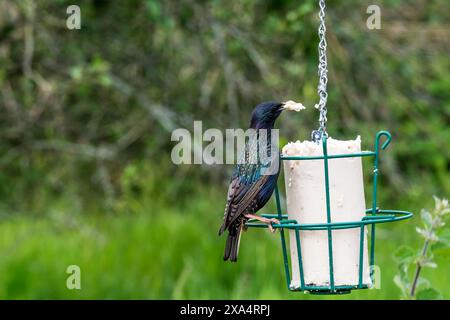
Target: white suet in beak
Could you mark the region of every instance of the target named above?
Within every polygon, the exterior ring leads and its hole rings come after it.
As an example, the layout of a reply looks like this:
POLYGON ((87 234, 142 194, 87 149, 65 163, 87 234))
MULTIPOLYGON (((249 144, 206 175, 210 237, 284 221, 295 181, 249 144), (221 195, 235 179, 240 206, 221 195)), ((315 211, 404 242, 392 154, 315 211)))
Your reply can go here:
POLYGON ((289 101, 283 102, 283 109, 285 110, 289 110, 298 112, 305 109, 305 107, 302 103, 298 103, 294 101, 290 100, 289 101))

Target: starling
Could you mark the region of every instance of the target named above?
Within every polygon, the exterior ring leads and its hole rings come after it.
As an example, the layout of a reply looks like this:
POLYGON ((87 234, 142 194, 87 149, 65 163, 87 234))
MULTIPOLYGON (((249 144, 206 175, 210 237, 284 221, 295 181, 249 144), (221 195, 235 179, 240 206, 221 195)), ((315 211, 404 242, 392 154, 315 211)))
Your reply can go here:
MULTIPOLYGON (((224 260, 237 261, 238 252, 241 233, 248 219, 256 219, 268 224, 269 229, 273 232, 272 223, 279 223, 278 219, 268 219, 254 214, 265 205, 270 198, 275 188, 279 174, 279 163, 277 163, 276 169, 268 175, 262 172, 267 169, 267 163, 259 163, 262 161, 249 161, 252 159, 258 159, 258 149, 260 136, 258 133, 254 143, 246 142, 245 150, 244 154, 245 160, 238 163, 235 168, 232 176, 228 191, 223 223, 219 231, 219 236, 228 229, 228 236, 225 247, 224 260)), ((267 150, 271 150, 271 130, 273 129, 275 121, 284 109, 299 111, 304 107, 291 101, 290 101, 285 103, 275 102, 265 102, 258 105, 253 111, 250 124, 250 128, 256 130, 265 129, 267 133, 266 137, 267 145, 267 150)), ((279 157, 271 158, 279 162, 279 157)))

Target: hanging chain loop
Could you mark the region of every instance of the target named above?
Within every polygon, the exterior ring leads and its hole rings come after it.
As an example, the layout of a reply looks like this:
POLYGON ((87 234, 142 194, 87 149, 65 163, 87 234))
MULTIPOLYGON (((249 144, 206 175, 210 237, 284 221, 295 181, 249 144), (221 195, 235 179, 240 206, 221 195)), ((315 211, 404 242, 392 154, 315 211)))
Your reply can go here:
POLYGON ((318 73, 319 79, 318 89, 319 103, 314 106, 320 111, 319 122, 319 129, 312 132, 312 140, 316 142, 320 141, 323 136, 328 136, 326 131, 327 119, 327 107, 326 107, 328 95, 327 92, 327 84, 328 80, 327 75, 328 71, 327 66, 327 52, 326 54, 327 47, 326 36, 325 38, 326 31, 325 18, 326 14, 325 9, 325 0, 319 0, 319 8, 320 6, 319 14, 320 24, 318 29, 319 41, 318 51, 319 55, 318 73))

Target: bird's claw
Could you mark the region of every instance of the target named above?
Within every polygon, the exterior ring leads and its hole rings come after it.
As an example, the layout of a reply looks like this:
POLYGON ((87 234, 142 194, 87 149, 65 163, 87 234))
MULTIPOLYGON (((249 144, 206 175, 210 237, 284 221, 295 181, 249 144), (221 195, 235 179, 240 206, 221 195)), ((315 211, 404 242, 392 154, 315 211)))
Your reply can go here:
POLYGON ((275 229, 274 229, 272 224, 280 224, 280 221, 279 220, 275 218, 272 218, 268 220, 268 227, 271 233, 274 233, 275 231, 275 229))
POLYGON ((269 230, 273 233, 275 232, 275 230, 272 225, 273 224, 280 224, 280 222, 278 219, 274 218, 267 218, 259 216, 252 214, 247 214, 244 216, 248 219, 254 219, 266 224, 267 224, 269 230))

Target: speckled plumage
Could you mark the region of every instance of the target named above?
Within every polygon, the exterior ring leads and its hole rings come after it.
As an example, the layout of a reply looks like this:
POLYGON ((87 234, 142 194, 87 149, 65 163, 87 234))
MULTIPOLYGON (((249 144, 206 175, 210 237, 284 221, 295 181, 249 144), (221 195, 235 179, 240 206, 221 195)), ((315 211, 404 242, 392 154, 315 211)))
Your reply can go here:
MULTIPOLYGON (((247 142, 244 154, 245 160, 236 165, 235 169, 232 175, 228 191, 223 223, 219 231, 219 236, 228 229, 228 236, 225 249, 224 260, 236 261, 239 247, 240 236, 245 224, 248 219, 245 215, 250 214, 254 214, 265 205, 270 198, 275 188, 279 174, 279 164, 277 164, 277 169, 270 175, 264 175, 262 170, 266 170, 269 164, 263 164, 257 161, 259 137, 252 142, 247 142)), ((265 102, 258 105, 253 111, 250 124, 250 128, 255 129, 267 129, 268 133, 267 142, 269 148, 271 143, 270 134, 269 130, 273 129, 275 121, 281 113, 283 109, 283 104, 278 102, 265 102)), ((273 158, 279 161, 278 157, 273 158)))

